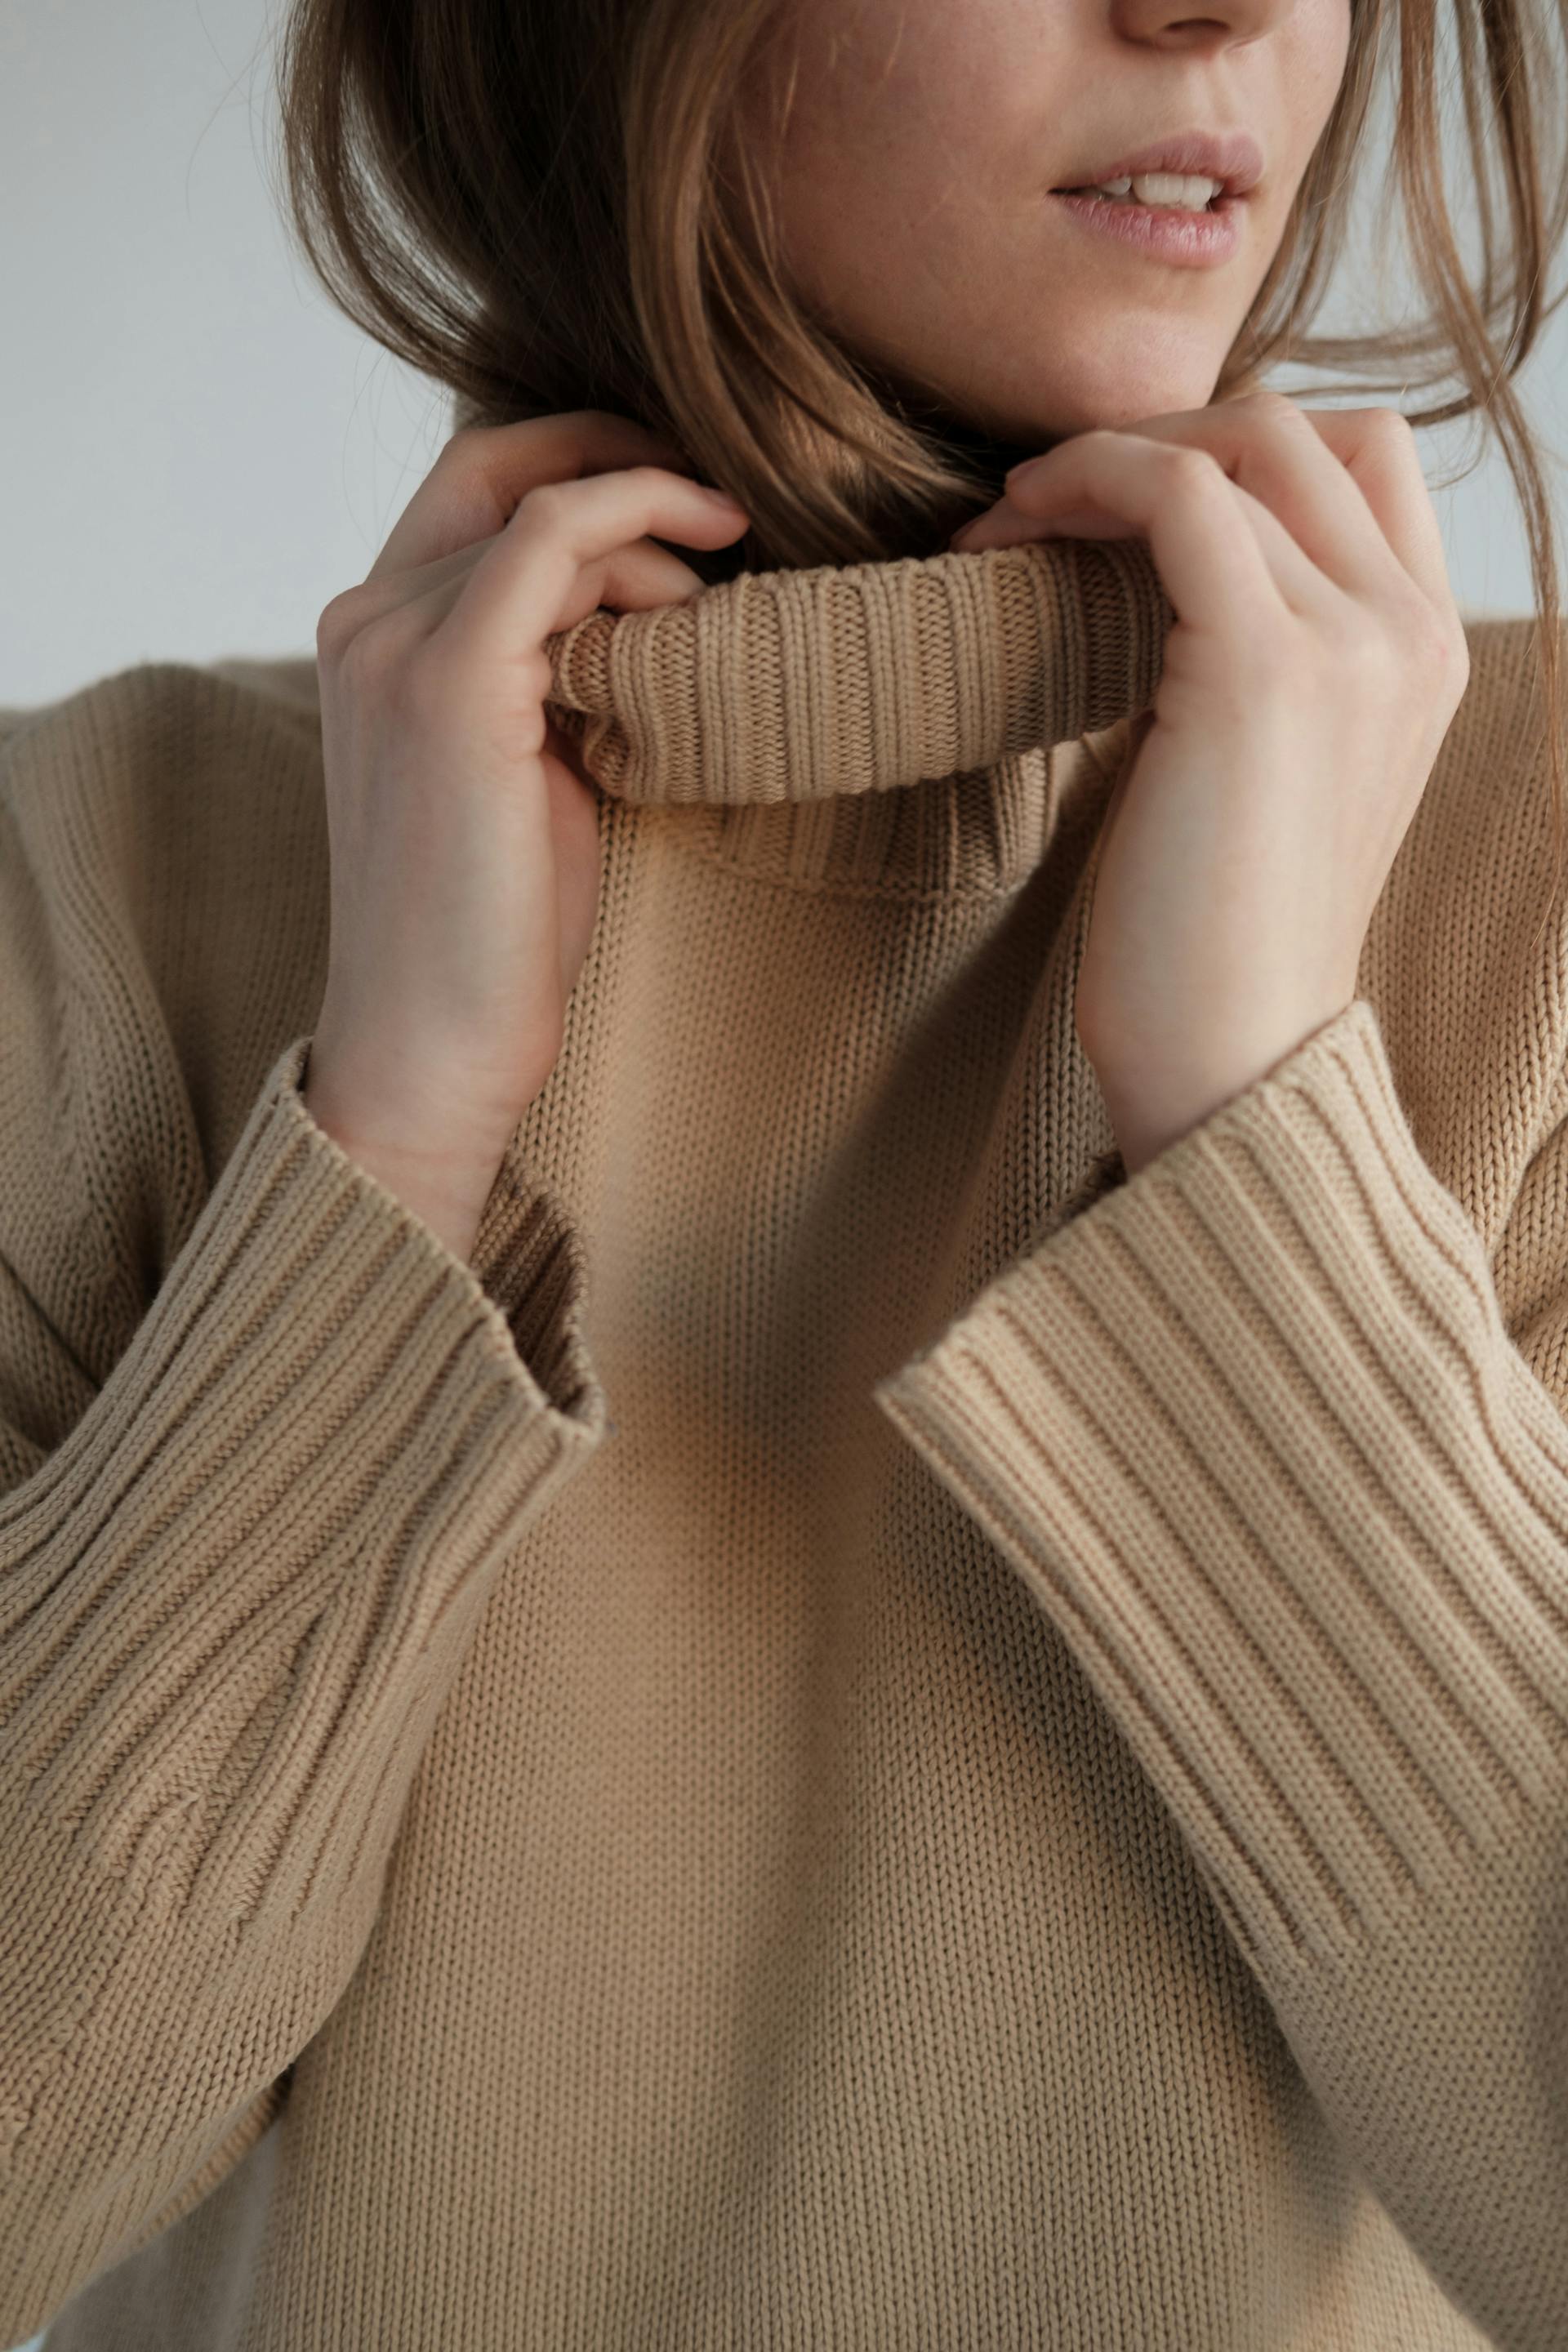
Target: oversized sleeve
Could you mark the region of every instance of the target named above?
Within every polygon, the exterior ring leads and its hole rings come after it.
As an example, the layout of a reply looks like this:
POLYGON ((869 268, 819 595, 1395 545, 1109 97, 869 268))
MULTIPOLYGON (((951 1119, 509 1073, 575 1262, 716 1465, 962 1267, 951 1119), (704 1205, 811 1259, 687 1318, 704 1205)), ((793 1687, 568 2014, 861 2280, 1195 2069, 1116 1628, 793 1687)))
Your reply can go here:
MULTIPOLYGON (((105 857, 100 763, 128 757, 129 697, 95 688, 7 735, 0 757, 0 2343, 17 2344, 217 2184, 272 2119, 281 2077, 339 2000, 367 1943, 409 1786, 491 1587, 524 1527, 598 1445, 605 1403, 581 1332, 582 1242, 564 1203, 536 1168, 510 1169, 509 1241, 479 1275, 315 1124, 300 1090, 310 1034, 268 1045, 238 1139, 208 1179, 126 868, 105 857)), ((190 751, 195 703, 180 710, 168 740, 190 751)))
POLYGON ((1510 1331, 1480 1234, 1416 1148, 1372 1003, 1360 996, 1264 1076, 1003 1271, 933 1344, 876 1385, 875 1401, 1017 1572, 1064 1637, 1170 1810, 1328 2119, 1387 2211, 1453 2303, 1512 2352, 1568 2345, 1568 1120, 1542 1141, 1530 1170, 1529 1307, 1510 1331))

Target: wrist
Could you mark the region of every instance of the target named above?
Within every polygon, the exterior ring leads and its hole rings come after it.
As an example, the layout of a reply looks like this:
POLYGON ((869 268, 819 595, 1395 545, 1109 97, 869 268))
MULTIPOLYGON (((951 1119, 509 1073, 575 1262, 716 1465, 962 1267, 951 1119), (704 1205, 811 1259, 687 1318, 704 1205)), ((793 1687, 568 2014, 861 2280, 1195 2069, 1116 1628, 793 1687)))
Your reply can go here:
POLYGON ((425 1147, 398 1122, 361 1109, 352 1114, 324 1089, 308 1083, 300 1089, 304 1105, 317 1126, 359 1167, 427 1225, 453 1255, 468 1264, 485 1206, 505 1157, 504 1142, 490 1155, 455 1158, 449 1147, 425 1147))

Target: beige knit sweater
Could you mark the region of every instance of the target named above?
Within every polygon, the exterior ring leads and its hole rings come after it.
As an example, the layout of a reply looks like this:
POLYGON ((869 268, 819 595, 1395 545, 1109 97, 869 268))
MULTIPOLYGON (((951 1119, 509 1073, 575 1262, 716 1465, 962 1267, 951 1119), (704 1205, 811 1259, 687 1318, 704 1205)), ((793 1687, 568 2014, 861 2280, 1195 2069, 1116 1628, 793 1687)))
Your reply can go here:
POLYGON ((298 1092, 326 974, 329 877, 313 663, 143 666, 5 719, 0 829, 0 2344, 49 2326, 51 2352, 642 2352, 642 2347, 1050 2347, 1050 2352, 1563 2352, 1568 2321, 1568 915, 1542 933, 1552 817, 1530 619, 1473 618, 1469 687, 1375 916, 1351 1005, 1130 1181, 1072 1020, 1101 815, 1172 618, 1141 541, 1048 545, 725 581, 657 614, 591 614, 551 647, 602 794, 603 908, 555 1075, 518 1130, 468 1267, 315 1126, 298 1092))

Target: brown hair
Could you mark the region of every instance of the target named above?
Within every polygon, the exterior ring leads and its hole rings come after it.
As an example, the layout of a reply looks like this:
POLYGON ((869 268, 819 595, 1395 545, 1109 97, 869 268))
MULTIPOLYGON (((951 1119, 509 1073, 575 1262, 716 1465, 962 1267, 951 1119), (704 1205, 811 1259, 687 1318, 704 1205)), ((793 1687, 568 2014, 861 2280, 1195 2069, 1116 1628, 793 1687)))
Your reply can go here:
MULTIPOLYGON (((383 347, 450 389, 458 429, 593 407, 630 416, 683 448, 701 476, 740 498, 752 527, 729 549, 677 551, 700 576, 929 554, 999 494, 1005 467, 1039 448, 1005 444, 948 412, 928 386, 883 375, 848 354, 786 286, 770 195, 734 126, 742 95, 793 14, 784 0, 292 0, 278 61, 285 205, 307 259, 339 308, 383 347)), ((1561 633, 1553 515, 1531 429, 1511 384, 1549 316, 1543 280, 1568 219, 1568 175, 1545 200, 1540 131, 1565 111, 1524 0, 1453 0, 1472 171, 1465 185, 1481 230, 1480 292, 1468 282, 1445 202, 1434 79, 1436 13, 1430 0, 1398 0, 1401 73, 1392 160, 1427 318, 1359 338, 1305 338, 1346 242, 1349 187, 1375 83, 1384 0, 1354 0, 1342 82, 1276 254, 1215 387, 1215 401, 1252 388, 1276 357, 1331 373, 1381 365, 1390 382, 1352 382, 1356 394, 1420 388, 1460 381, 1462 395, 1406 415, 1414 427, 1481 412, 1499 435, 1525 518, 1536 596, 1536 656, 1546 715, 1556 848, 1550 919, 1564 865, 1561 633), (1479 37, 1504 169, 1508 268, 1499 277, 1488 142, 1474 50, 1479 37)))

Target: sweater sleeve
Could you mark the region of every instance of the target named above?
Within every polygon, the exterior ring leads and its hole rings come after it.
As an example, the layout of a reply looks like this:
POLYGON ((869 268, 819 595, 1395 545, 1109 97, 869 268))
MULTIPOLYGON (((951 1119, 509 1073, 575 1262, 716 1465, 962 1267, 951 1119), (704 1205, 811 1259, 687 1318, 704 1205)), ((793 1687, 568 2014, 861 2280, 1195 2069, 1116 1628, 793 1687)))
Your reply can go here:
POLYGON ((579 1324, 584 1278, 580 1237, 563 1201, 536 1169, 508 1162, 507 1244, 482 1255, 484 1280, 316 1125, 299 1089, 311 1039, 300 1033, 269 1057, 243 1128, 160 1280, 151 1273, 171 1202, 139 1197, 195 1116, 172 1058, 140 1047, 163 1041, 120 895, 61 818, 18 812, 0 789, 0 2344, 18 2343, 214 2187, 271 2119, 288 2068, 338 2002, 366 1946, 409 1787, 491 1588, 524 1528, 599 1444, 605 1404, 579 1324), (90 990, 70 942, 91 937, 90 990), (117 1072, 106 1129, 102 1071, 117 1072))
POLYGON ((1373 1006, 1359 997, 1261 1079, 1004 1270, 931 1347, 876 1385, 873 1398, 1015 1569, 1062 1634, 1173 1815, 1341 2144, 1446 2294, 1509 2352, 1545 2352, 1568 2341, 1568 1122, 1536 1152, 1530 1199, 1552 1203, 1552 1277, 1518 1339, 1507 1329, 1481 1236, 1420 1154, 1397 1095, 1373 1006))

